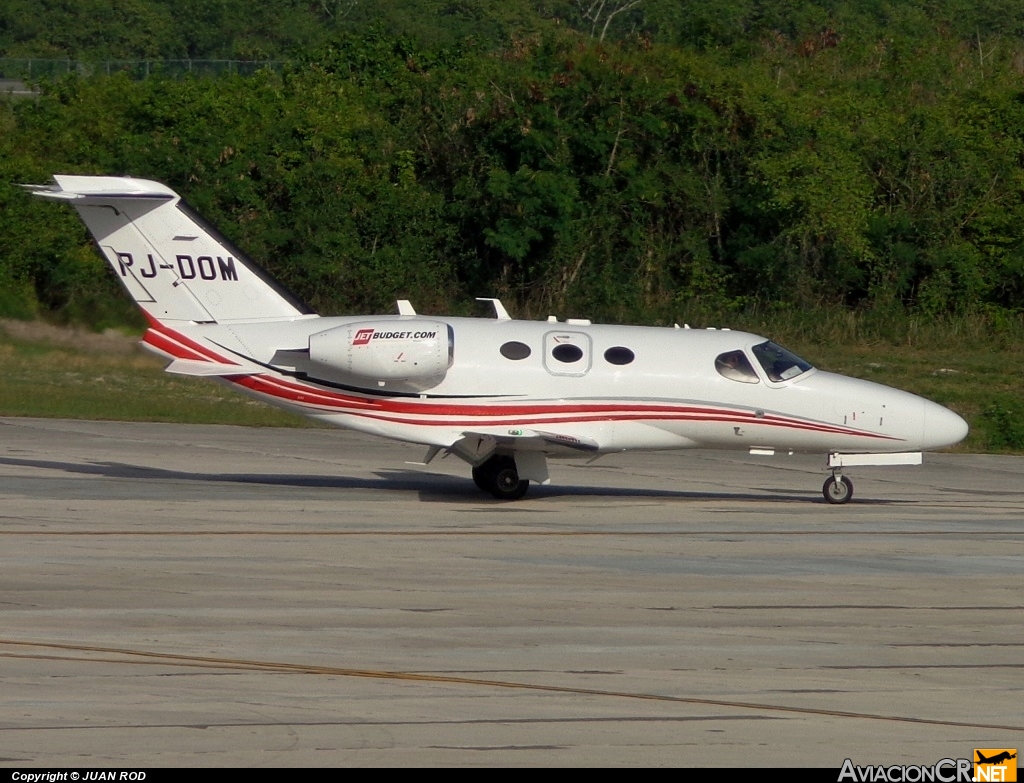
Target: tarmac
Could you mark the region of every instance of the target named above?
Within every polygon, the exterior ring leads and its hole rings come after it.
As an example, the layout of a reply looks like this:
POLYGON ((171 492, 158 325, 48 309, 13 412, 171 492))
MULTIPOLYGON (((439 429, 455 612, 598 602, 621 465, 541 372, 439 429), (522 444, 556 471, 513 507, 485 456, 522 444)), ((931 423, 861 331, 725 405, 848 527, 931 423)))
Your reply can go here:
POLYGON ((974 748, 1019 747, 1024 730, 1024 458, 930 453, 921 467, 852 469, 854 501, 831 507, 821 497, 824 457, 708 452, 632 453, 551 465, 552 483, 511 504, 488 499, 471 483, 467 466, 454 458, 414 467, 425 449, 340 431, 9 419, 0 421, 0 766, 11 768, 410 766, 760 766, 923 765, 972 756, 974 748))

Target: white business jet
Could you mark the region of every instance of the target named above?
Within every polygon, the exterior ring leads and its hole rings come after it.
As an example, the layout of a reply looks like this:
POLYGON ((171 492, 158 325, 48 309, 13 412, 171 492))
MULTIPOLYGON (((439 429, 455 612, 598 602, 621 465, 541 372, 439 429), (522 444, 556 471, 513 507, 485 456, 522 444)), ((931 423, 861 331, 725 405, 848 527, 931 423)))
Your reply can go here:
POLYGON ((851 499, 854 487, 842 470, 848 466, 920 464, 922 451, 953 445, 967 436, 967 422, 946 408, 906 392, 820 370, 764 337, 738 331, 598 325, 582 319, 526 321, 512 319, 498 300, 492 300, 493 319, 420 316, 406 299, 398 301, 398 315, 323 317, 311 312, 195 213, 174 191, 157 182, 131 178, 57 175, 53 186, 26 186, 37 195, 74 205, 117 275, 149 320, 144 345, 170 360, 167 372, 218 379, 258 398, 327 423, 429 447, 424 462, 451 453, 471 464, 474 483, 498 499, 522 498, 531 482, 548 483, 547 457, 596 456, 634 449, 732 448, 758 454, 809 452, 826 454, 829 474, 822 491, 827 502, 840 505, 851 499))

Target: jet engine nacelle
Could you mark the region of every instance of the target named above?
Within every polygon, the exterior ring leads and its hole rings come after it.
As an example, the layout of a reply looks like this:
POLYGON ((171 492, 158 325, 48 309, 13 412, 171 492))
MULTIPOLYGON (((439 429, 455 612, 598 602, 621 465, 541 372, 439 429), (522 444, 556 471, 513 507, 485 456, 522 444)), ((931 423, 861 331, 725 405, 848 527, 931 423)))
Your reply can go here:
POLYGON ((447 372, 453 357, 453 335, 449 324, 418 320, 412 321, 359 322, 315 333, 309 337, 309 359, 313 363, 374 380, 411 380, 442 377, 447 372))

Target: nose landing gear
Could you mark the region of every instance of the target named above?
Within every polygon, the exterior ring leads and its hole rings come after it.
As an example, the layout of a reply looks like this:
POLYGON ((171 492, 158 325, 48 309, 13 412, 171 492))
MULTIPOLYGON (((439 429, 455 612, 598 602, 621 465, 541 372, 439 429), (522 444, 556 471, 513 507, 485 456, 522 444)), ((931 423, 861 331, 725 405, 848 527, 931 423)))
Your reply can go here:
POLYGON ((835 471, 824 483, 822 490, 825 500, 831 504, 845 504, 853 497, 853 485, 849 478, 843 476, 835 471))

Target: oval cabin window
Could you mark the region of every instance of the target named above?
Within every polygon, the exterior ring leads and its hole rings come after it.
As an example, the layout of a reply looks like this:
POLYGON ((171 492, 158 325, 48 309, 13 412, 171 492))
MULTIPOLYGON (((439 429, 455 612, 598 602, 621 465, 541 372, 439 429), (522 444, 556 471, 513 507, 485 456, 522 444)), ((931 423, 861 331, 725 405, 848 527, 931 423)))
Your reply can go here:
POLYGON ((522 342, 514 341, 504 343, 500 348, 501 355, 510 360, 521 360, 531 356, 531 348, 522 342))
POLYGON ((607 362, 614 365, 626 365, 632 363, 635 358, 634 352, 630 349, 623 346, 616 346, 608 349, 604 352, 604 357, 607 362))
POLYGON ((570 344, 562 344, 554 347, 551 353, 554 358, 559 361, 565 363, 574 363, 580 361, 583 357, 583 351, 578 346, 570 344))

